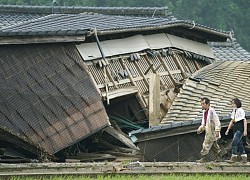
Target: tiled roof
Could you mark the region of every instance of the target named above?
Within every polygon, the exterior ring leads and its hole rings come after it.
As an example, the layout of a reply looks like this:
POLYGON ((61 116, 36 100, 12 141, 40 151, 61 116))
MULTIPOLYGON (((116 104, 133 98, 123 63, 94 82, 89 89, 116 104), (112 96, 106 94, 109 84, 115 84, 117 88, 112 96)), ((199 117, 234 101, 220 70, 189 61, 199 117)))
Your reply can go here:
POLYGON ((100 97, 95 87, 88 74, 79 63, 81 59, 73 45, 43 44, 32 45, 0 46, 0 120, 0 129, 6 129, 10 131, 22 140, 28 139, 34 146, 43 148, 48 154, 53 154, 83 139, 109 125, 109 121, 104 107, 100 97))
POLYGON ((86 31, 96 27, 102 34, 106 33, 123 32, 127 31, 128 32, 132 31, 145 30, 160 29, 174 27, 181 27, 189 29, 192 28, 196 30, 202 31, 206 33, 217 35, 225 38, 229 36, 229 32, 218 30, 205 26, 192 23, 194 22, 183 20, 178 20, 172 16, 167 18, 138 17, 126 16, 115 16, 92 14, 53 14, 38 19, 4 28, 0 29, 0 36, 21 35, 77 35, 84 34, 86 31))
POLYGON ((233 39, 232 41, 224 42, 210 42, 209 44, 213 50, 216 61, 249 61, 250 59, 250 53, 248 52, 244 49, 233 39))
POLYGON ((87 13, 93 13, 113 15, 122 15, 152 17, 168 17, 166 16, 172 17, 171 13, 167 7, 85 7, 63 6, 29 6, 9 5, 0 5, 0 28, 11 25, 24 22, 35 19, 52 14, 76 14, 89 12, 87 13))
MULTIPOLYGON (((182 128, 186 130, 179 132, 178 131, 178 135, 183 134, 185 134, 191 132, 195 132, 201 123, 201 119, 194 119, 196 120, 185 121, 169 123, 170 124, 161 124, 157 126, 154 126, 147 128, 144 129, 142 128, 129 132, 129 135, 133 141, 138 142, 138 139, 135 139, 141 136, 142 135, 143 138, 140 138, 139 142, 140 141, 143 139, 149 140, 150 139, 155 139, 159 138, 158 136, 161 136, 161 138, 165 136, 177 135, 176 134, 177 134, 175 130, 173 129, 182 128), (170 129, 174 131, 168 134, 165 134, 163 133, 167 131, 168 133, 170 129), (162 136, 158 134, 162 131, 163 135, 162 136), (137 137, 134 139, 133 135, 137 137), (152 134, 156 132, 157 134, 152 134), (188 131, 187 128, 190 128, 188 131), (143 134, 145 134, 144 138, 143 135, 143 134)), ((220 116, 220 121, 222 125, 227 126, 231 119, 232 118, 228 115, 224 116, 220 116)), ((250 117, 250 112, 246 112, 246 117, 248 120, 250 117)), ((247 121, 250 122, 249 120, 247 121)))
POLYGON ((162 124, 170 123, 175 122, 181 122, 190 121, 202 118, 202 110, 200 106, 200 97, 208 97, 211 101, 211 106, 214 107, 219 116, 229 115, 231 111, 231 100, 236 97, 242 100, 243 106, 246 112, 250 112, 250 108, 248 105, 250 99, 249 92, 250 94, 250 89, 248 85, 250 77, 250 62, 236 61, 222 61, 220 62, 216 62, 201 69, 195 73, 188 79, 187 79, 180 92, 177 96, 171 107, 165 117, 162 121, 162 124))
POLYGON ((157 17, 161 16, 162 17, 171 16, 172 14, 168 7, 87 7, 75 6, 77 7, 71 6, 30 6, 8 5, 0 5, 0 11, 3 12, 25 13, 32 14, 30 13, 41 14, 54 14, 52 13, 61 14, 76 14, 80 13, 89 12, 101 14, 116 15, 120 15, 139 16, 146 16, 153 17, 151 16, 157 17))
POLYGON ((22 23, 30 20, 39 18, 43 16, 42 14, 31 14, 25 13, 27 14, 21 13, 8 13, 0 12, 0 29, 4 27, 19 23, 22 23))
MULTIPOLYGON (((250 62, 236 61, 218 61, 203 68, 198 71, 188 79, 185 82, 182 89, 175 99, 171 107, 162 121, 158 126, 153 126, 149 128, 145 129, 140 129, 129 132, 130 136, 142 134, 152 133, 181 127, 194 126, 197 128, 201 121, 202 115, 202 111, 200 103, 200 97, 207 97, 211 100, 211 105, 216 111, 220 118, 220 120, 224 125, 228 125, 232 108, 231 107, 231 100, 237 96, 242 102, 243 108, 246 112, 246 116, 249 120, 250 114, 250 107, 248 106, 250 99, 249 95, 250 91, 248 84, 250 77, 250 62)), ((147 136, 142 138, 146 139, 150 137, 146 135, 147 136)))

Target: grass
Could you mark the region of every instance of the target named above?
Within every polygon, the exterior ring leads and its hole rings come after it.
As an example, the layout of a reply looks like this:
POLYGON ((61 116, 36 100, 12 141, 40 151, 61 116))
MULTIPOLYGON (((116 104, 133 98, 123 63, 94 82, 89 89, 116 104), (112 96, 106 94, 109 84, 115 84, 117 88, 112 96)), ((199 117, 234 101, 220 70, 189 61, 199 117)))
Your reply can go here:
POLYGON ((245 180, 249 179, 248 175, 244 174, 236 175, 218 175, 220 174, 211 175, 203 174, 205 175, 200 174, 192 175, 178 175, 175 174, 171 175, 151 175, 153 176, 145 175, 137 175, 139 176, 133 175, 117 175, 99 176, 95 177, 77 176, 60 176, 40 177, 11 177, 10 180, 45 180, 43 179, 52 180, 136 180, 185 180, 221 180, 219 179, 228 180, 245 180))

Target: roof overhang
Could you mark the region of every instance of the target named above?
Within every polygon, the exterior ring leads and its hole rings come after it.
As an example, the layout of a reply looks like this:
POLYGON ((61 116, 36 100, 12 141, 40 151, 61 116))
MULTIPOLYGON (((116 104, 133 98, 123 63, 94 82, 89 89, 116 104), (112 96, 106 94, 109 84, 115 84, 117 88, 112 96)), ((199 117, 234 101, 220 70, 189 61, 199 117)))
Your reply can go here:
POLYGON ((230 31, 220 31, 204 26, 200 25, 196 25, 191 22, 184 21, 180 21, 175 23, 164 25, 158 26, 138 27, 126 29, 105 30, 97 31, 98 35, 105 35, 114 34, 125 33, 140 32, 153 31, 160 30, 167 33, 173 34, 177 34, 181 36, 191 37, 207 41, 224 41, 228 38, 232 38, 232 35, 230 31))
MULTIPOLYGON (((202 119, 197 119, 197 120, 182 122, 169 124, 158 126, 153 126, 147 129, 140 129, 133 131, 129 133, 130 138, 136 143, 155 139, 179 135, 196 132, 198 127, 200 126, 201 120, 202 119)), ((227 127, 232 117, 228 116, 220 116, 221 127, 227 127)), ((249 125, 250 121, 250 112, 246 113, 247 122, 249 125)))
POLYGON ((81 42, 85 41, 85 35, 80 35, 82 36, 6 36, 0 36, 0 45, 13 44, 26 44, 43 43, 58 43, 65 42, 63 43, 72 42, 81 42))

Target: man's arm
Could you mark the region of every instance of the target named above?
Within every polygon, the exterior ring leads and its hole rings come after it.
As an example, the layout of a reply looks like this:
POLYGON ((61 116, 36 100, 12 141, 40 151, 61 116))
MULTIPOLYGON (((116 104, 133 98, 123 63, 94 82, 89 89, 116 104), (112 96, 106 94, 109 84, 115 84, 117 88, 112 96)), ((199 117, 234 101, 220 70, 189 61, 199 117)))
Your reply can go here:
POLYGON ((203 124, 201 125, 200 126, 197 130, 197 134, 201 134, 205 129, 205 126, 203 124))

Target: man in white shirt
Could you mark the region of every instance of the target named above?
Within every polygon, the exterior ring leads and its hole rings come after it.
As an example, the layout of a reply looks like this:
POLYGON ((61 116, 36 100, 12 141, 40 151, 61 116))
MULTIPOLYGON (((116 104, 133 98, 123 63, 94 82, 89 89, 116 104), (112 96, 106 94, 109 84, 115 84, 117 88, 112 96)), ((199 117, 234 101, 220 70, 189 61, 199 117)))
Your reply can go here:
POLYGON ((216 157, 216 161, 218 162, 222 160, 221 155, 221 150, 218 144, 217 145, 217 140, 221 137, 220 134, 221 126, 218 115, 216 113, 214 109, 210 107, 210 100, 207 98, 202 98, 201 100, 201 104, 203 111, 203 116, 201 125, 197 130, 197 134, 199 134, 203 132, 205 129, 205 138, 203 142, 201 153, 201 159, 196 161, 197 162, 201 163, 206 162, 206 158, 211 148, 216 157))

